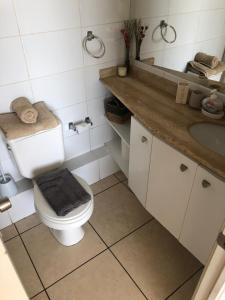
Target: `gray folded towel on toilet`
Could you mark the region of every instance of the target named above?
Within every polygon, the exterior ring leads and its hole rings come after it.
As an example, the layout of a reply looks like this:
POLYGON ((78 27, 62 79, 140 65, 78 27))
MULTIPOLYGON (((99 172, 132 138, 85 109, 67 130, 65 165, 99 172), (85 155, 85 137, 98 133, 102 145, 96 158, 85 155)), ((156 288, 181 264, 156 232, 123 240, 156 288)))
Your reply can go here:
POLYGON ((36 181, 39 188, 46 200, 58 216, 64 216, 76 208, 83 204, 87 203, 91 199, 91 195, 88 193, 71 173, 67 168, 62 170, 58 170, 47 173, 36 178, 36 181))

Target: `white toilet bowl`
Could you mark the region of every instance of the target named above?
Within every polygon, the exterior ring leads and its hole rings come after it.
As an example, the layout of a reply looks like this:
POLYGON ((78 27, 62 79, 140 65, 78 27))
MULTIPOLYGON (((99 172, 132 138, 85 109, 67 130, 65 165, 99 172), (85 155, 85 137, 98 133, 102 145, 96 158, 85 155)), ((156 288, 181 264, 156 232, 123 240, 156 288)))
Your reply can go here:
MULTIPOLYGON (((46 172, 61 167, 64 161, 64 148, 63 141, 62 124, 59 123, 56 127, 26 136, 13 139, 6 139, 11 149, 20 172, 25 178, 33 179, 33 178, 46 172), (39 146, 43 144, 43 148, 39 146)), ((34 180, 34 201, 37 212, 42 222, 49 228, 56 239, 63 245, 68 246, 78 243, 83 238, 84 234, 82 226, 88 221, 92 214, 94 205, 93 194, 88 184, 78 176, 75 176, 76 178, 84 188, 91 196, 91 200, 87 203, 75 209, 64 217, 57 216, 54 210, 50 206, 42 194, 34 180)))
POLYGON ((54 210, 50 206, 42 194, 35 181, 34 182, 34 201, 37 212, 41 220, 50 230, 54 236, 62 245, 69 246, 73 245, 79 242, 84 236, 84 231, 82 227, 90 218, 92 214, 94 206, 93 194, 90 187, 84 180, 77 176, 75 177, 83 187, 91 196, 91 200, 75 209, 65 216, 57 216, 54 210))

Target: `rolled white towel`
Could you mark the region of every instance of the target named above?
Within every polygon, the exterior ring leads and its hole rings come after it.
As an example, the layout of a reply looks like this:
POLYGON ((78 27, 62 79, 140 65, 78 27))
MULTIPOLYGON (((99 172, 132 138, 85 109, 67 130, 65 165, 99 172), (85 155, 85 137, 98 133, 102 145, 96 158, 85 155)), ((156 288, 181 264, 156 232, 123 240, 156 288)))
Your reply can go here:
POLYGON ((11 107, 12 111, 14 111, 22 122, 28 124, 33 124, 37 122, 38 115, 38 111, 34 108, 27 98, 23 97, 19 97, 21 98, 18 98, 13 101, 12 100, 11 107))

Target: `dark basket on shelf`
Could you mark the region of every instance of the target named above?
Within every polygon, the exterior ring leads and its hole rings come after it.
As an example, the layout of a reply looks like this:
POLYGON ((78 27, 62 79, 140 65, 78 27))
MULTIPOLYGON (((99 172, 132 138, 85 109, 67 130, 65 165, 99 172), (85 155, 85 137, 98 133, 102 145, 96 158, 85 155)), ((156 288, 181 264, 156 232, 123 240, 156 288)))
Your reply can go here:
POLYGON ((124 123, 130 118, 131 114, 129 110, 115 97, 111 97, 106 99, 105 100, 105 109, 106 117, 111 121, 116 123, 120 123, 120 124, 124 123))

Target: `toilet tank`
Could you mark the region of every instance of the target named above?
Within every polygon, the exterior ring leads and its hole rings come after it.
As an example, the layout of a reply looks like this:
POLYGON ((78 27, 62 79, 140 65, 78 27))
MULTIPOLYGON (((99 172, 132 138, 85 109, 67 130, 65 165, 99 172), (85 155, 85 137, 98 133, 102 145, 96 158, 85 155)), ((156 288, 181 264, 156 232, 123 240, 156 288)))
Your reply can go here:
POLYGON ((64 147, 63 142, 62 127, 60 123, 57 127, 28 136, 21 138, 10 140, 6 140, 12 152, 20 172, 24 177, 32 179, 34 177, 52 169, 59 167, 64 161, 64 147))

